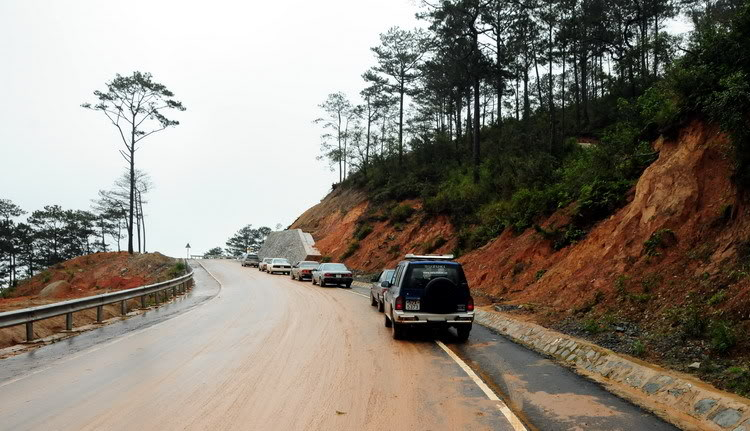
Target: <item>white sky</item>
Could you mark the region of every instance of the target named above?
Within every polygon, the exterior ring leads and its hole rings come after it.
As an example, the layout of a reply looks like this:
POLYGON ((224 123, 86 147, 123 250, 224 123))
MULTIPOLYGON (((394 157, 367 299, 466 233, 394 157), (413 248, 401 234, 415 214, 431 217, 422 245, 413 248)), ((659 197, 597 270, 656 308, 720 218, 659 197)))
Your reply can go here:
POLYGON ((175 116, 182 124, 146 139, 136 157, 137 167, 148 172, 156 186, 146 209, 148 250, 183 257, 185 242, 192 244, 191 253, 201 253, 214 246, 223 246, 228 237, 243 225, 288 225, 306 209, 321 200, 338 176, 317 160, 321 130, 311 122, 321 115, 317 107, 330 92, 342 91, 354 97, 362 87, 360 75, 375 63, 369 48, 378 44, 378 35, 392 25, 414 27, 415 0, 226 1, 68 1, 0 0, 0 198, 10 199, 29 212, 51 203, 70 209, 87 209, 99 189, 108 188, 126 166, 118 153, 122 143, 103 114, 82 109, 80 103, 95 101, 92 92, 119 73, 124 75, 136 70, 153 73, 155 81, 165 84, 189 110, 175 116))

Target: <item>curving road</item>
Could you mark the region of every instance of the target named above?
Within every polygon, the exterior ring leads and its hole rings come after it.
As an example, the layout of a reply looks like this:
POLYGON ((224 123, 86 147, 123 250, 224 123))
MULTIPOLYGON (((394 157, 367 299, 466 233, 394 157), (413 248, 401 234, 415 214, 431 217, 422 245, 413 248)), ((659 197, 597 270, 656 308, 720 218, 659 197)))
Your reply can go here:
MULTIPOLYGON (((442 347, 429 336, 394 342, 378 314, 357 289, 322 288, 245 268, 232 261, 203 261, 207 271, 196 268, 196 287, 191 295, 203 298, 201 304, 183 307, 166 318, 152 312, 75 337, 71 345, 61 343, 0 361, 0 430, 208 429, 299 430, 409 429, 420 430, 518 430, 523 428, 501 400, 493 399, 495 393, 474 377, 464 361, 471 363, 498 394, 510 390, 501 377, 516 365, 521 379, 535 371, 499 356, 514 349, 533 354, 519 347, 503 347, 498 336, 477 327, 467 345, 442 347)), ((554 411, 554 395, 517 405, 523 391, 505 397, 530 429, 636 429, 671 430, 666 424, 592 385, 582 400, 566 401, 571 411, 554 411)), ((555 385, 575 385, 585 389, 588 382, 551 364, 534 364, 539 370, 556 375, 548 381, 555 385)), ((531 361, 522 355, 518 361, 531 361)))

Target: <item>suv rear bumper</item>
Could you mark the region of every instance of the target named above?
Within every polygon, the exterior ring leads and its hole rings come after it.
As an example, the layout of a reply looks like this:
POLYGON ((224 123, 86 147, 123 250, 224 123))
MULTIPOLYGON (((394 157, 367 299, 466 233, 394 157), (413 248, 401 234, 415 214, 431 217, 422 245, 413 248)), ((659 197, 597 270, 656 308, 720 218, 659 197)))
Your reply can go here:
POLYGON ((399 311, 393 311, 393 318, 395 323, 404 324, 427 325, 469 325, 473 323, 474 317, 474 312, 441 314, 421 313, 414 313, 399 311))

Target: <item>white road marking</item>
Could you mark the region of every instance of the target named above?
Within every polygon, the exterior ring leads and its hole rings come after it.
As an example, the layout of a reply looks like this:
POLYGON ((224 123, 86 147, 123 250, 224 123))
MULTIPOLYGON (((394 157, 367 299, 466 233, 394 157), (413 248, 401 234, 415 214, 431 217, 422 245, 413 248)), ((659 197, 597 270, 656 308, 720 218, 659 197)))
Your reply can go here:
MULTIPOLYGON (((497 407, 508 421, 515 431, 528 431, 521 421, 495 393, 463 360, 438 339, 434 342, 455 361, 490 400, 497 402, 497 407)), ((368 298, 368 296, 354 291, 346 290, 349 292, 364 297, 368 298)))
MULTIPOLYGON (((47 371, 58 365, 74 360, 83 356, 103 349, 124 340, 139 334, 157 327, 173 320, 189 314, 199 309, 201 307, 195 307, 174 316, 169 317, 162 321, 147 327, 139 329, 124 335, 118 337, 110 341, 82 351, 77 354, 56 361, 52 364, 46 367, 41 368, 29 373, 7 381, 0 383, 0 388, 4 387, 40 373, 47 371)), ((222 285, 203 265, 198 262, 199 265, 213 278, 218 282, 221 290, 222 285)), ((218 296, 218 294, 211 298, 208 301, 218 296)))
POLYGON ((360 293, 350 290, 344 290, 347 292, 357 295, 367 298, 369 298, 369 296, 364 294, 360 293))
POLYGON ((527 431, 527 429, 520 420, 495 393, 481 379, 462 359, 440 341, 435 339, 435 343, 453 359, 485 394, 490 400, 497 402, 497 407, 509 422, 515 431, 527 431))

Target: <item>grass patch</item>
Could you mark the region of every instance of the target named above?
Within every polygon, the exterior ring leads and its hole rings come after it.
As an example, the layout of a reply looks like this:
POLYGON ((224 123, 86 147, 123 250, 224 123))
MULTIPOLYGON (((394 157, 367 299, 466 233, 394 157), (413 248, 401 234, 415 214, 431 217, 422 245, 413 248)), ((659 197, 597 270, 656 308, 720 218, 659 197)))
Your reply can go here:
POLYGON ((180 261, 176 263, 170 269, 168 274, 170 278, 176 278, 180 276, 185 274, 187 268, 184 262, 180 261))
POLYGON ((347 258, 352 256, 360 247, 359 241, 356 240, 351 242, 345 251, 340 257, 340 261, 341 260, 347 259, 347 258))
POLYGON ((631 352, 634 356, 639 357, 643 357, 646 351, 645 346, 640 340, 635 340, 631 346, 631 352))
POLYGON ((722 303, 726 300, 727 296, 727 291, 725 290, 720 290, 710 297, 707 301, 707 305, 712 306, 717 305, 722 303))
POLYGON ((392 223, 403 223, 409 220, 410 217, 414 214, 415 210, 414 208, 406 204, 401 204, 396 206, 391 210, 389 214, 389 218, 392 223))
POLYGON ((373 226, 368 223, 363 223, 358 226, 354 233, 354 238, 358 241, 360 241, 366 238, 369 234, 373 232, 373 226))
POLYGON ((650 257, 655 257, 661 255, 660 250, 668 248, 676 242, 676 237, 673 231, 669 229, 660 229, 652 234, 647 241, 644 242, 644 248, 643 250, 644 254, 650 257))
POLYGON ((581 327, 583 330, 592 335, 600 333, 604 331, 604 329, 595 318, 589 318, 582 321, 581 327))
POLYGON ((735 346, 737 341, 735 331, 730 322, 723 320, 712 320, 709 326, 709 335, 712 349, 719 353, 725 353, 735 346))

